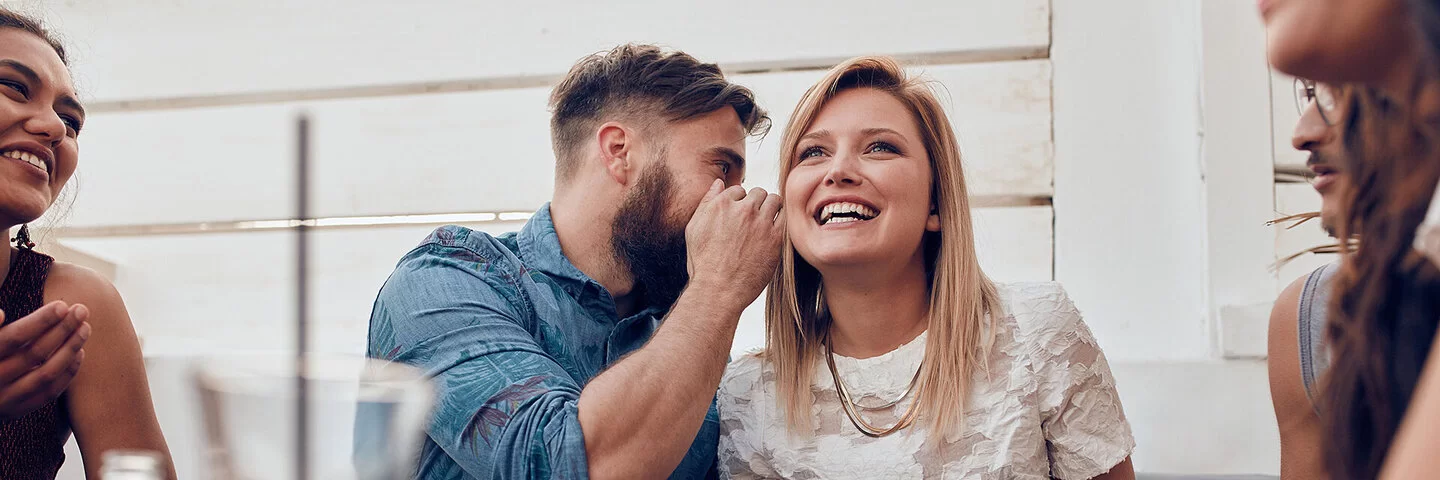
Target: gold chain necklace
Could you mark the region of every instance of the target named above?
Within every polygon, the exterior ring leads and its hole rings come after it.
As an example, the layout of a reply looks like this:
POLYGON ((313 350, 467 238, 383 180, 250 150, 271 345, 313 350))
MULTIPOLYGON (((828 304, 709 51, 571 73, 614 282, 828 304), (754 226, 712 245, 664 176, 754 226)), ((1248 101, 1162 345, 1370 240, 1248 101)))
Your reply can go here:
POLYGON ((918 402, 911 402, 905 413, 895 425, 885 429, 873 426, 862 417, 855 409, 878 410, 893 407, 916 390, 921 369, 917 368, 916 373, 906 391, 898 398, 884 405, 872 407, 867 407, 856 404, 851 398, 838 372, 835 362, 831 343, 827 337, 825 342, 827 362, 843 409, 847 416, 858 430, 869 437, 878 438, 887 436, 912 425, 917 413, 916 407, 918 402))

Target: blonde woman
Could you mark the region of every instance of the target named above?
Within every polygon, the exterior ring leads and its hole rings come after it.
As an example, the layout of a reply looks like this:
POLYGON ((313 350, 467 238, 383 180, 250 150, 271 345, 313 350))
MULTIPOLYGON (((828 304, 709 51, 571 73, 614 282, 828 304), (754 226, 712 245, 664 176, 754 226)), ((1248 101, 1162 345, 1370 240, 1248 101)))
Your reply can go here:
POLYGON ((837 478, 1134 479, 1129 457, 1134 445, 1105 356, 1063 289, 1057 283, 993 284, 978 266, 960 155, 950 122, 925 82, 910 78, 893 59, 863 56, 836 66, 802 98, 785 133, 782 146, 781 189, 788 232, 781 265, 768 290, 766 350, 735 360, 721 383, 718 403, 721 419, 719 470, 729 477, 837 478))

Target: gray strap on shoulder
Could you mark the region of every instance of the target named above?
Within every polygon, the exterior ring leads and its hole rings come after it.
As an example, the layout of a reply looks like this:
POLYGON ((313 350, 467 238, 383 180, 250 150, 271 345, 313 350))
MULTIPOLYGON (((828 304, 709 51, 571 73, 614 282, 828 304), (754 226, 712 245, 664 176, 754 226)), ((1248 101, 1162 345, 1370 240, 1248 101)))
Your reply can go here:
POLYGON ((1312 405, 1316 405, 1315 386, 1319 378, 1328 367, 1330 360, 1325 337, 1325 329, 1330 301, 1332 280, 1338 268, 1338 263, 1331 263, 1317 269, 1308 276, 1300 296, 1297 315, 1300 367, 1304 387, 1312 405))

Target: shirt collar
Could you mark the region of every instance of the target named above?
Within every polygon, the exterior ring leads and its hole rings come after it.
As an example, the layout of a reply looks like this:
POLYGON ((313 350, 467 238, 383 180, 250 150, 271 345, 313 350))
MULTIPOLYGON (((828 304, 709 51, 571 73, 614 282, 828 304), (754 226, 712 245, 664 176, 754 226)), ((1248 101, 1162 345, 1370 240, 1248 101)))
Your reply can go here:
POLYGON ((517 240, 520 256, 528 266, 558 279, 585 284, 600 285, 582 272, 569 261, 561 248, 550 211, 550 205, 547 201, 527 222, 518 233, 517 240))
MULTIPOLYGON (((560 281, 572 296, 579 297, 585 295, 585 290, 592 289, 614 309, 614 301, 609 292, 600 284, 581 271, 568 260, 561 247, 550 210, 550 203, 546 202, 529 220, 522 228, 517 236, 519 255, 528 266, 560 281)), ((635 316, 647 315, 654 316, 664 311, 659 307, 646 304, 635 316)))

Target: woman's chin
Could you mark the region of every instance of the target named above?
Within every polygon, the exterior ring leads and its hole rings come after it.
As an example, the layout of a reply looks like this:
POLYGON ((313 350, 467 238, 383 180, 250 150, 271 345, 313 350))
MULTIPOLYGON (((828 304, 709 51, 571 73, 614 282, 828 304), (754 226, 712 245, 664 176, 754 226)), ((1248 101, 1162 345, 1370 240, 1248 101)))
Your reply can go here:
POLYGON ((875 252, 852 248, 815 252, 810 255, 802 255, 806 262, 822 272, 828 269, 840 269, 860 267, 871 265, 884 261, 884 255, 879 252, 875 252))
POLYGON ((0 222, 19 224, 32 222, 41 217, 49 207, 50 202, 44 198, 29 198, 34 195, 12 195, 8 200, 0 201, 0 222))

